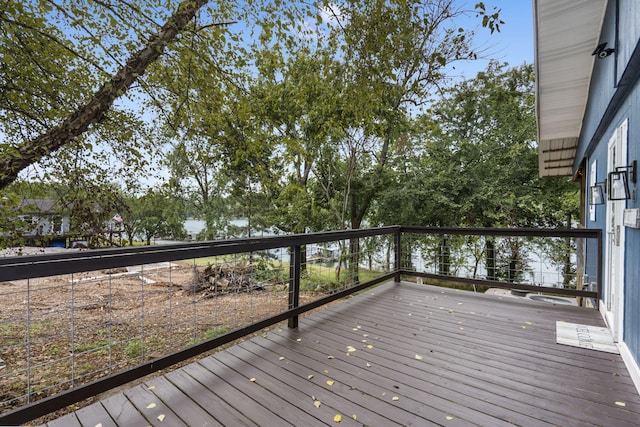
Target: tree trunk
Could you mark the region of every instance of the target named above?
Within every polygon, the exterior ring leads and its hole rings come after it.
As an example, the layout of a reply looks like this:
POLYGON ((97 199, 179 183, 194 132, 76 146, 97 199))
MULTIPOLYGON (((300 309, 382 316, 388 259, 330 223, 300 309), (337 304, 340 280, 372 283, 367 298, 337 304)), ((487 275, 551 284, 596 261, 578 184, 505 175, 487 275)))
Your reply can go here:
POLYGON ((487 276, 487 280, 496 280, 496 255, 495 242, 492 237, 487 237, 485 242, 486 250, 486 262, 487 276))
MULTIPOLYGON (((563 274, 563 283, 564 287, 568 287, 570 285, 572 278, 575 274, 572 270, 571 254, 572 254, 571 238, 566 238, 565 241, 564 259, 563 274)), ((571 228, 572 216, 570 212, 567 215, 567 229, 571 228)))
POLYGON ((447 236, 443 235, 442 234, 440 242, 438 258, 439 262, 439 266, 438 271, 440 275, 450 275, 450 258, 451 250, 449 246, 449 242, 447 236))

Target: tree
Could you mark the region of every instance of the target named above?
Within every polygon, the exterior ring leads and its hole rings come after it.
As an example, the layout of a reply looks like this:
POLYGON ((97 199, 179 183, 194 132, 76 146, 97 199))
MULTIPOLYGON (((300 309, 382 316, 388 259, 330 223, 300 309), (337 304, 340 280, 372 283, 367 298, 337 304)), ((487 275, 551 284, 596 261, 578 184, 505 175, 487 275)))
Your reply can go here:
MULTIPOLYGON (((413 207, 410 218, 400 218, 420 225, 447 226, 512 227, 564 226, 569 214, 577 211, 577 187, 566 178, 543 180, 538 176, 534 98, 533 67, 528 65, 507 69, 506 65, 493 62, 473 79, 455 85, 442 100, 434 104, 430 113, 417 119, 415 143, 418 147, 419 157, 407 160, 396 171, 394 191, 383 196, 378 211, 382 221, 393 221, 395 213, 392 207, 404 202, 413 207)), ((523 271, 526 249, 518 239, 506 240, 504 248, 496 247, 493 240, 487 239, 486 244, 488 277, 515 280, 523 271)), ((451 246, 440 241, 441 248, 451 246)), ((447 253, 439 253, 445 259, 447 253)))
MULTIPOLYGON (((68 75, 79 77, 75 69, 90 64, 107 73, 93 53, 85 51, 85 42, 100 44, 99 38, 94 33, 105 21, 113 23, 124 17, 110 5, 99 11, 82 12, 81 7, 72 4, 71 10, 63 9, 54 3, 44 2, 26 4, 9 0, 0 14, 3 30, 2 57, 14 62, 15 71, 10 67, 3 67, 4 102, 0 103, 0 109, 7 117, 8 129, 2 129, 3 133, 11 135, 15 129, 21 129, 25 139, 5 142, 0 158, 0 189, 16 179, 20 171, 61 148, 86 132, 91 126, 102 122, 116 99, 122 96, 187 25, 207 0, 186 0, 180 3, 164 25, 147 39, 143 47, 131 54, 129 58, 113 75, 91 94, 86 94, 96 80, 92 75, 80 85, 73 81, 68 90, 65 86, 68 75), (56 27, 44 17, 52 15, 60 16, 71 23, 67 33, 56 27), (35 98, 37 108, 32 108, 25 102, 25 98, 35 98), (51 56, 48 61, 40 58, 42 51, 47 51, 51 56), (90 15, 100 11, 99 20, 90 15), (17 101, 12 100, 14 94, 18 94, 17 101), (12 79, 13 71, 18 79, 12 79), (28 93, 21 93, 25 87, 28 93)), ((139 21, 148 18, 143 10, 131 5, 122 8, 127 12, 135 11, 139 21)))
POLYGON ((151 239, 157 237, 169 237, 175 239, 183 239, 187 236, 183 224, 185 219, 184 206, 170 194, 168 194, 166 188, 159 189, 149 189, 146 194, 140 197, 132 208, 131 219, 124 218, 132 225, 133 234, 143 236, 147 245, 151 245, 151 239))

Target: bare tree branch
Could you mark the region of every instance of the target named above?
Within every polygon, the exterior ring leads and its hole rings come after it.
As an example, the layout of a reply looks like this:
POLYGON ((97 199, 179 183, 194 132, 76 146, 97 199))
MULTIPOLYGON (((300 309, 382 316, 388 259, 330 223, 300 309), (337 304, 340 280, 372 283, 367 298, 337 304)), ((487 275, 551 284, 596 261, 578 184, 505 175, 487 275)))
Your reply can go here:
POLYGON ((183 0, 174 13, 156 34, 151 36, 146 46, 131 56, 123 67, 108 81, 103 84, 86 103, 68 116, 62 123, 37 137, 18 146, 11 150, 6 150, 0 154, 0 189, 4 188, 16 179, 20 171, 60 148, 88 130, 91 125, 101 122, 115 100, 126 92, 133 83, 144 73, 148 66, 160 57, 166 45, 172 41, 188 24, 200 8, 206 4, 208 0, 183 0))

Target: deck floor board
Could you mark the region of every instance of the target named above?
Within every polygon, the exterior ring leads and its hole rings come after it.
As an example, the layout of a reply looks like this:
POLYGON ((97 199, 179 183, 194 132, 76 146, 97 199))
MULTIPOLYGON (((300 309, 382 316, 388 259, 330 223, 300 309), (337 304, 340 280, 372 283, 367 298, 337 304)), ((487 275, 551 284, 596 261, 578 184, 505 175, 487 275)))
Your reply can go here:
POLYGON ((471 293, 403 282, 384 284, 300 319, 299 327, 293 330, 283 326, 231 347, 49 423, 52 427, 68 421, 78 425, 166 425, 215 426, 221 425, 308 426, 335 425, 334 415, 342 414, 342 426, 358 425, 537 426, 627 426, 640 425, 640 397, 619 355, 555 344, 555 321, 605 326, 597 310, 551 304, 522 298, 471 293))

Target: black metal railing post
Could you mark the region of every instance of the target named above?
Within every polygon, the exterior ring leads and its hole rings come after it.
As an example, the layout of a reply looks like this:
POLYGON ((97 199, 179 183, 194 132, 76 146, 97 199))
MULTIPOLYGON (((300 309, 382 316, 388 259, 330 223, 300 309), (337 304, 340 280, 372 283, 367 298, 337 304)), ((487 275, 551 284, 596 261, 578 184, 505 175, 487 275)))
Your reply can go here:
POLYGON ((395 268, 394 283, 400 283, 401 279, 401 268, 402 270, 401 262, 402 258, 401 257, 401 237, 402 229, 398 227, 398 230, 394 234, 395 259, 395 268))
MULTIPOLYGON (((301 271, 302 250, 300 245, 296 245, 291 248, 290 263, 289 294, 288 310, 296 309, 299 305, 301 271)), ((288 328, 298 328, 298 315, 294 315, 288 318, 288 328)))

